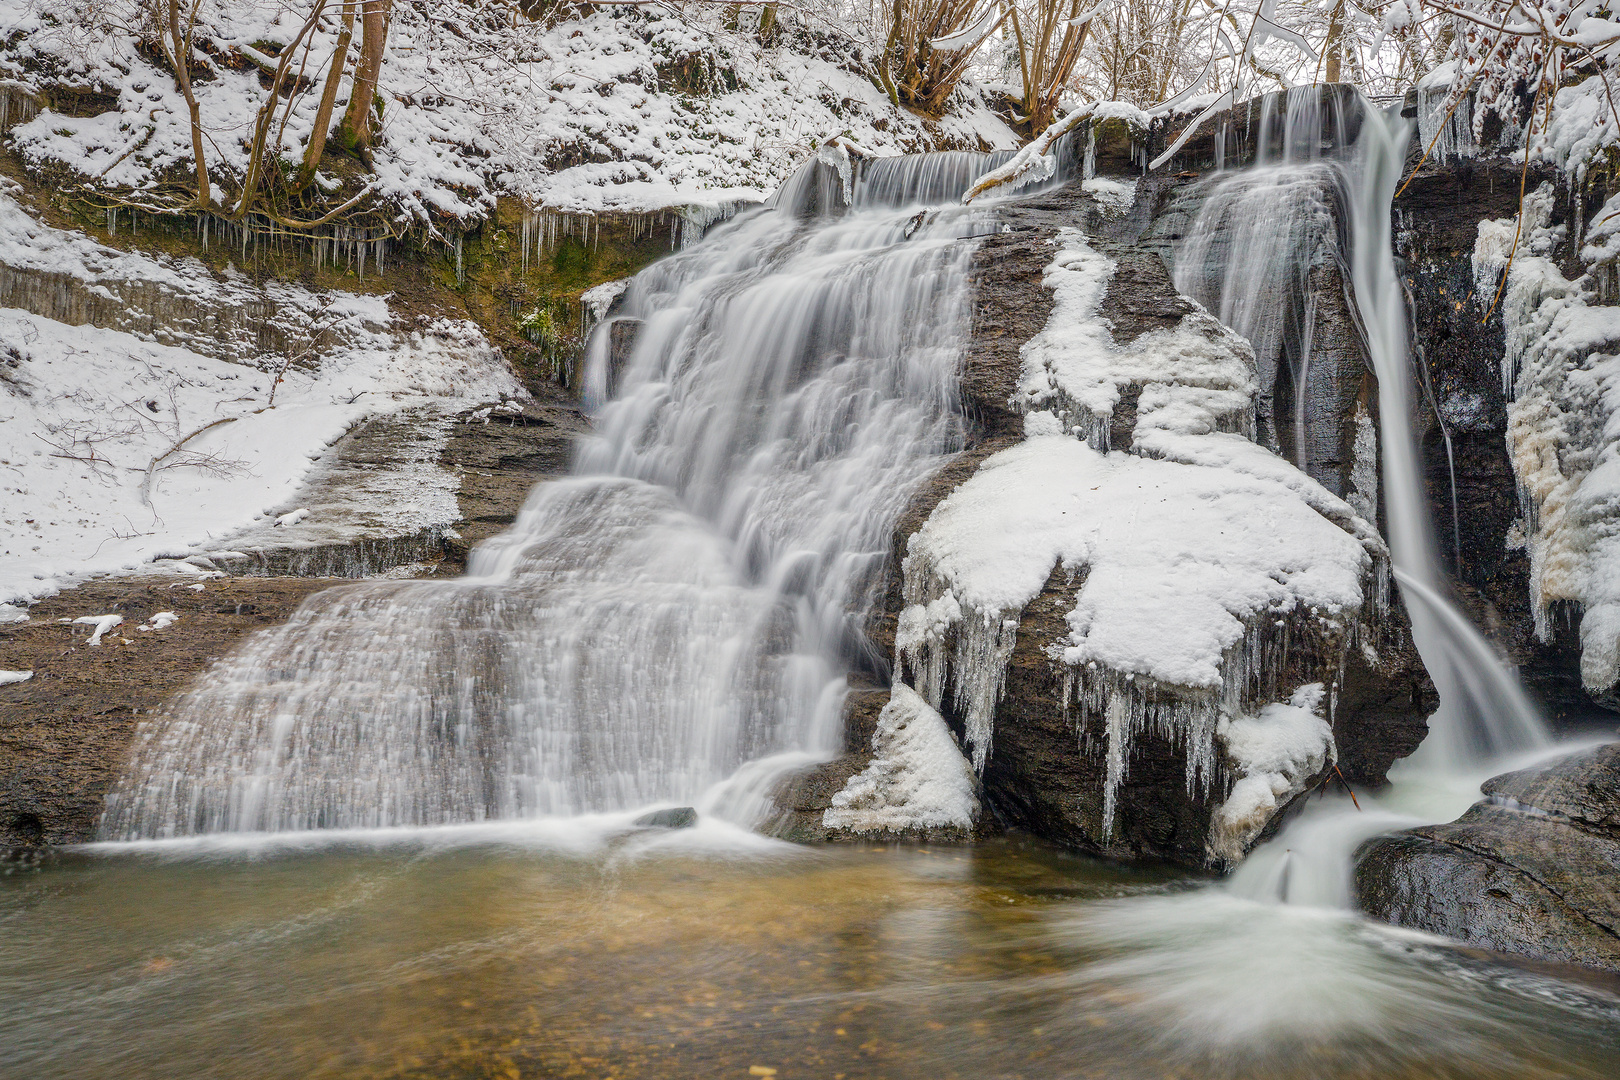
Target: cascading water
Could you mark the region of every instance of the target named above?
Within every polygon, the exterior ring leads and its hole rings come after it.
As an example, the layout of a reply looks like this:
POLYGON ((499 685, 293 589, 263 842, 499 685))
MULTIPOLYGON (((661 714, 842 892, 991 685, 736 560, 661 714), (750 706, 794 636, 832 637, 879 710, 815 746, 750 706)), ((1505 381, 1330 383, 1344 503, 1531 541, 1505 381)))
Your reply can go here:
MULTIPOLYGON (((1213 309, 1254 343, 1260 374, 1273 385, 1302 388, 1308 384, 1314 306, 1310 301, 1310 267, 1333 258, 1348 281, 1367 359, 1377 377, 1382 493, 1392 560, 1419 652, 1442 700, 1430 723, 1430 734, 1413 758, 1397 766, 1419 791, 1400 790, 1364 814, 1349 806, 1312 813, 1249 858, 1232 883, 1240 894, 1309 904, 1350 905, 1349 856, 1358 843, 1370 835, 1423 822, 1411 813, 1453 815, 1478 796, 1478 782, 1489 774, 1544 753, 1549 741, 1541 718, 1512 673, 1452 601, 1434 542, 1418 449, 1412 433, 1414 380, 1406 308, 1393 254, 1390 210, 1412 124, 1359 98, 1355 118, 1318 112, 1319 89, 1307 86, 1267 100, 1283 102, 1284 116, 1264 112, 1253 167, 1217 177, 1177 259, 1177 285, 1213 309)), ((1331 419, 1309 414, 1304 398, 1277 394, 1271 404, 1274 429, 1297 431, 1293 444, 1307 468, 1308 447, 1343 436, 1331 419)))
POLYGON ((1411 364, 1404 299, 1393 260, 1389 206, 1403 166, 1411 123, 1361 102, 1353 124, 1336 109, 1323 113, 1317 105, 1327 95, 1313 86, 1266 98, 1254 166, 1216 179, 1176 260, 1177 287, 1203 302, 1252 342, 1263 386, 1290 391, 1270 403, 1274 428, 1294 430, 1294 450, 1303 469, 1310 465, 1312 445, 1338 442, 1343 434, 1331 417, 1312 414, 1304 401, 1315 331, 1311 267, 1335 259, 1349 278, 1367 357, 1377 377, 1384 504, 1395 571, 1413 624, 1414 639, 1443 700, 1423 751, 1446 762, 1468 763, 1545 744, 1546 736, 1537 712, 1491 648, 1452 603, 1432 536, 1419 456, 1412 433, 1411 364), (1334 222, 1335 211, 1348 227, 1344 243, 1334 222), (1340 145, 1349 129, 1356 133, 1346 153, 1340 145))
MULTIPOLYGON (((915 484, 961 442, 955 380, 965 341, 970 238, 982 213, 958 207, 927 213, 893 205, 983 170, 924 157, 886 166, 875 198, 834 219, 804 222, 789 207, 743 215, 635 278, 623 308, 640 333, 571 479, 537 487, 515 527, 474 553, 468 577, 454 582, 365 583, 319 593, 284 627, 261 636, 144 732, 134 764, 109 798, 102 833, 112 839, 229 831, 420 825, 618 810, 671 801, 716 803, 728 777, 760 777, 777 754, 828 752, 836 743, 846 669, 866 648, 860 628, 878 584, 893 525, 915 484)), ((606 386, 607 327, 594 347, 593 386, 606 386)), ((797 188, 828 188, 828 169, 812 163, 797 188)))

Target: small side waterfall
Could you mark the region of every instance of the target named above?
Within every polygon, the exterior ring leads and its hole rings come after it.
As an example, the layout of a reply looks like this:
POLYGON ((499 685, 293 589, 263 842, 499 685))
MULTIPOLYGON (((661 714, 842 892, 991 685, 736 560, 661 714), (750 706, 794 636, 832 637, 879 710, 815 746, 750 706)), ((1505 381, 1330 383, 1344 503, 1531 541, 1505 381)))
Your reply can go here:
POLYGON ((1412 124, 1361 101, 1359 118, 1319 109, 1324 95, 1316 87, 1302 87, 1266 99, 1254 166, 1217 177, 1175 260, 1177 286, 1203 303, 1253 343, 1278 442, 1288 442, 1300 467, 1315 474, 1312 448, 1344 439, 1343 424, 1316 411, 1308 398, 1313 348, 1321 347, 1313 269, 1332 260, 1348 283, 1367 358, 1377 376, 1383 498, 1393 562, 1420 654, 1440 693, 1441 705, 1420 754, 1440 768, 1463 767, 1507 753, 1529 750, 1547 743, 1544 725, 1513 674, 1452 602, 1434 542, 1419 453, 1412 432, 1414 373, 1407 335, 1408 317, 1392 254, 1390 209, 1412 124))
MULTIPOLYGON (((620 810, 666 801, 698 802, 730 777, 758 777, 762 758, 836 746, 846 670, 868 649, 860 628, 877 589, 893 526, 915 485, 962 440, 955 384, 968 322, 966 271, 981 210, 893 205, 902 194, 948 187, 928 158, 886 165, 881 196, 832 219, 763 210, 742 215, 634 279, 623 311, 640 329, 571 480, 539 486, 515 526, 474 553, 469 577, 453 582, 371 582, 317 594, 283 627, 260 636, 143 732, 134 765, 109 798, 105 838, 149 838, 210 832, 413 825, 620 810)), ((594 348, 593 385, 606 386, 607 325, 594 348)), ((971 179, 984 157, 956 171, 971 179)))

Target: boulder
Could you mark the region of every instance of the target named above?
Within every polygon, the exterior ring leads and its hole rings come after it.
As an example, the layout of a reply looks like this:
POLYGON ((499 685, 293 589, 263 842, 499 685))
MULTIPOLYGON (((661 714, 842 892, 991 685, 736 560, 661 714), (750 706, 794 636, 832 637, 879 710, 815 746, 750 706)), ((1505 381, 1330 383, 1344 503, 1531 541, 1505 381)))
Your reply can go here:
POLYGON ((650 812, 637 817, 633 822, 635 826, 668 829, 680 829, 693 827, 697 824, 698 814, 693 807, 673 807, 650 812))
POLYGON ((1368 914, 1392 923, 1441 934, 1481 947, 1620 972, 1620 746, 1617 742, 1542 768, 1506 774, 1487 781, 1481 789, 1487 797, 1453 823, 1427 826, 1369 840, 1357 851, 1355 876, 1359 903, 1368 914))

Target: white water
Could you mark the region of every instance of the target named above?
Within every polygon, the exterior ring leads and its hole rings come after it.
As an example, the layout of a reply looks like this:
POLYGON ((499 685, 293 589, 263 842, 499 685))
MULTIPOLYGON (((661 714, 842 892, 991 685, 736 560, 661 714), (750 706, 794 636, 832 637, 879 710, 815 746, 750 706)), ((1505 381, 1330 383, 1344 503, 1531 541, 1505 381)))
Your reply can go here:
MULTIPOLYGON (((537 487, 514 528, 475 551, 467 578, 451 582, 366 583, 318 593, 283 627, 258 637, 142 733, 134 765, 110 796, 102 836, 135 839, 223 832, 414 826, 608 812, 679 801, 749 820, 761 789, 781 768, 827 755, 837 746, 846 669, 872 659, 861 628, 880 582, 893 524, 915 484, 961 443, 955 381, 966 337, 966 270, 979 211, 953 208, 921 216, 912 208, 856 208, 840 218, 806 223, 781 210, 746 214, 634 279, 622 314, 644 324, 571 479, 537 487)), ((605 386, 606 348, 596 348, 592 385, 605 386)))
MULTIPOLYGON (((1319 118, 1315 88, 1301 88, 1267 102, 1287 101, 1285 116, 1266 115, 1281 129, 1281 155, 1266 151, 1275 134, 1261 129, 1257 164, 1218 180, 1177 258, 1177 283, 1252 340, 1263 379, 1269 384, 1283 365, 1302 387, 1309 362, 1311 305, 1304 301, 1312 261, 1337 257, 1348 274, 1369 360, 1377 377, 1384 512, 1394 568, 1419 653, 1439 692, 1440 708, 1429 720, 1430 733, 1417 753, 1391 770, 1392 787, 1356 806, 1347 797, 1316 804, 1276 839, 1252 854, 1229 884, 1239 896, 1309 905, 1353 907, 1351 857, 1361 841, 1383 832, 1454 818, 1479 798, 1479 783, 1493 775, 1554 754, 1544 724, 1511 670, 1453 602, 1434 542, 1419 450, 1413 435, 1413 372, 1405 302, 1394 260, 1390 208, 1413 125, 1363 102, 1354 141, 1347 151, 1317 141, 1317 131, 1345 132, 1343 117, 1319 118), (1337 208, 1347 243, 1342 246, 1328 217, 1337 208)), ((1278 428, 1287 416, 1301 430, 1294 443, 1302 451, 1312 444, 1304 429, 1311 420, 1301 401, 1272 404, 1278 428)), ((1341 435, 1324 419, 1329 439, 1341 435)))

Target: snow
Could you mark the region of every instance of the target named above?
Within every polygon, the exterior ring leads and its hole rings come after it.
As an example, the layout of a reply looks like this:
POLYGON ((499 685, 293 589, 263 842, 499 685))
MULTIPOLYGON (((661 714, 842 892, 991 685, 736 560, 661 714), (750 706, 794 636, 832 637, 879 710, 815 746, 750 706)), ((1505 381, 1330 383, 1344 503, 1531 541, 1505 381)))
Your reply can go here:
POLYGON ((273 527, 284 527, 296 525, 310 516, 310 510, 306 508, 300 508, 274 518, 273 527))
POLYGON ((1250 440, 1255 382, 1249 346, 1199 309, 1172 327, 1117 347, 1097 312, 1114 266, 1073 229, 1064 229, 1045 278, 1056 299, 1047 327, 1023 349, 1023 375, 1015 402, 1025 410, 1025 440, 993 455, 938 505, 907 545, 904 605, 896 632, 897 671, 937 710, 948 692, 963 718, 972 764, 982 772, 992 750, 994 714, 1023 609, 1059 570, 1069 605, 1065 635, 1048 653, 1066 675, 1065 700, 1104 718, 1108 769, 1103 828, 1111 827, 1115 794, 1127 771, 1135 734, 1151 727, 1186 745, 1188 791, 1208 787, 1216 772, 1216 723, 1244 711, 1253 660, 1269 633, 1300 619, 1342 643, 1362 621, 1382 615, 1389 554, 1374 528, 1347 504, 1281 458, 1250 440), (1113 410, 1125 384, 1141 387, 1130 453, 1108 449, 1113 410))
POLYGON ((1117 216, 1130 210, 1135 200, 1137 181, 1133 180, 1121 181, 1115 179, 1092 177, 1082 181, 1082 189, 1093 196, 1102 206, 1106 214, 1117 216))
POLYGON ((876 725, 872 763, 835 794, 822 819, 825 827, 863 832, 899 832, 947 828, 970 829, 979 811, 975 776, 940 714, 907 685, 896 683, 876 725))
POLYGON ((34 674, 32 670, 28 671, 20 671, 0 670, 0 685, 5 685, 22 682, 32 678, 34 674))
MULTIPOLYGON (((468 224, 489 214, 498 195, 516 196, 532 207, 574 213, 641 212, 762 200, 830 133, 841 133, 879 152, 1013 146, 1017 136, 992 112, 990 96, 968 81, 959 88, 944 119, 927 122, 892 104, 864 73, 867 62, 855 45, 786 7, 777 11, 777 42, 762 45, 754 20, 731 18, 720 8, 613 7, 553 13, 541 20, 494 18, 471 3, 395 4, 379 89, 384 105, 371 183, 397 224, 468 224)), ((150 62, 133 35, 114 22, 88 34, 75 0, 41 0, 0 8, 0 74, 52 71, 111 93, 115 107, 95 117, 72 117, 49 109, 11 129, 15 148, 36 167, 58 162, 120 188, 149 189, 190 158, 188 110, 170 78, 150 62)), ((198 37, 208 45, 215 77, 195 83, 204 125, 213 135, 209 167, 224 203, 248 165, 246 139, 264 95, 257 66, 232 59, 290 44, 305 16, 274 0, 201 0, 198 37)), ((300 161, 320 95, 318 89, 295 97, 280 136, 283 158, 300 161)), ((337 8, 312 35, 311 71, 330 57, 338 34, 337 8)), ((352 80, 345 79, 337 101, 346 105, 352 80)))
POLYGON ((0 262, 59 275, 118 297, 129 283, 157 282, 201 313, 247 297, 296 321, 313 311, 332 321, 331 345, 309 365, 289 368, 269 404, 279 357, 257 354, 243 344, 253 336, 196 333, 183 347, 144 340, 130 332, 64 324, 17 309, 0 310, 0 601, 49 595, 73 578, 134 568, 160 558, 185 556, 250 526, 264 514, 279 514, 329 446, 360 420, 427 404, 485 401, 524 394, 502 359, 472 323, 443 320, 412 326, 392 316, 383 297, 340 293, 315 294, 284 282, 253 296, 246 285, 213 277, 201 264, 114 252, 80 235, 34 223, 8 196, 0 195, 0 262))
POLYGON ((1208 849, 1228 863, 1237 863, 1275 814, 1337 758, 1331 727, 1321 715, 1326 688, 1319 682, 1298 687, 1287 703, 1269 703, 1255 716, 1222 717, 1217 730, 1229 770, 1238 778, 1229 794, 1212 815, 1208 849))
POLYGON ((179 616, 171 611, 157 612, 149 617, 147 622, 137 627, 138 631, 161 631, 178 620, 179 616))
POLYGON ((71 623, 87 625, 94 627, 93 632, 86 643, 91 646, 98 646, 102 637, 108 630, 123 623, 123 616, 116 614, 108 614, 97 616, 84 616, 73 619, 71 623))
POLYGON ((11 604, 0 604, 0 624, 16 623, 29 621, 30 617, 25 609, 11 604))

